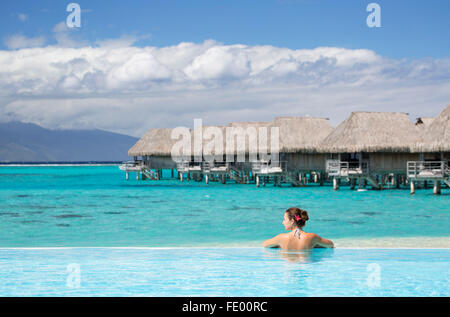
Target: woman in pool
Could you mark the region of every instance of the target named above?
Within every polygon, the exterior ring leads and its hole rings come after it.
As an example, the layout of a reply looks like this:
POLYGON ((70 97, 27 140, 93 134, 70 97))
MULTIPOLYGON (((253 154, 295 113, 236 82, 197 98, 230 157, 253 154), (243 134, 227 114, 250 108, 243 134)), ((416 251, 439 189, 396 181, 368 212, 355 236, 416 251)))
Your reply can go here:
POLYGON ((300 250, 311 249, 317 247, 333 248, 334 244, 331 240, 325 239, 313 233, 308 233, 302 230, 307 220, 309 219, 307 211, 294 207, 293 207, 286 210, 284 214, 284 219, 282 223, 287 231, 291 231, 288 233, 283 233, 278 235, 271 239, 264 241, 262 247, 279 248, 290 250, 300 250))

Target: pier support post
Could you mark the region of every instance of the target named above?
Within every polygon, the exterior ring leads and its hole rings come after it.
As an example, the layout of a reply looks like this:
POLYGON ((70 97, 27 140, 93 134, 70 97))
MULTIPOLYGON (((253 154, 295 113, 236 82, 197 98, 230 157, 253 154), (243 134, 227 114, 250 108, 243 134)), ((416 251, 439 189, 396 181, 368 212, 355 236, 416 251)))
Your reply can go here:
POLYGON ((171 169, 171 178, 174 178, 174 171, 175 170, 171 169))
POLYGON ((127 170, 126 175, 126 180, 129 180, 129 173, 127 170))
POLYGON ((413 180, 411 180, 410 183, 410 190, 411 194, 415 194, 415 184, 413 180))
POLYGON ((256 186, 259 187, 260 185, 260 178, 257 174, 256 176, 256 186))
POLYGON ((208 174, 205 174, 205 183, 208 184, 209 183, 208 174))
POLYGON ((351 178, 350 181, 350 189, 352 190, 356 189, 355 188, 356 179, 355 178, 351 178))
POLYGON ((314 175, 314 183, 317 183, 318 181, 318 175, 316 172, 314 175))
POLYGON ((179 173, 180 177, 180 181, 183 182, 183 173, 181 172, 179 173))
POLYGON ((136 174, 136 180, 139 180, 140 176, 139 173, 141 172, 137 171, 136 174))
POLYGON ((440 195, 441 193, 441 184, 440 180, 435 180, 434 183, 433 193, 436 195, 440 195))
POLYGON ((339 188, 339 186, 337 178, 333 178, 333 190, 338 190, 339 188))

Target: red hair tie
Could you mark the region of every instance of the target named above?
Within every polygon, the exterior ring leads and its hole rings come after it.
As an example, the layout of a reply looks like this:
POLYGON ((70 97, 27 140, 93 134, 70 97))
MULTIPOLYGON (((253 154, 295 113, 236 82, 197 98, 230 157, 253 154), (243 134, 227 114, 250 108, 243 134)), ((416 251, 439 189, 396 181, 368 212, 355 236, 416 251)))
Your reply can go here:
POLYGON ((295 215, 295 220, 297 221, 301 220, 301 216, 297 215, 295 215))

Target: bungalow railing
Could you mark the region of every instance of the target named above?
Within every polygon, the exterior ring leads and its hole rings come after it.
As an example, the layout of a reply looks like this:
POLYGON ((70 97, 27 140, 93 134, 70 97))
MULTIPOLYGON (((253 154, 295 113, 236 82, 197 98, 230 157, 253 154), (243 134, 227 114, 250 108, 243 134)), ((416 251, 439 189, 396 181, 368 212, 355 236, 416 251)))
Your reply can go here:
POLYGON ((259 174, 275 174, 282 173, 286 171, 287 171, 287 161, 276 161, 272 162, 266 161, 254 161, 256 162, 252 162, 252 173, 256 175, 259 174))
POLYGON ((189 171, 189 167, 190 163, 189 161, 180 161, 182 162, 177 162, 177 171, 180 172, 187 172, 189 171))
POLYGON ((329 176, 339 176, 340 174, 340 161, 335 159, 331 160, 327 160, 326 163, 326 172, 327 172, 329 176))
POLYGON ((358 175, 369 174, 369 161, 351 162, 352 161, 328 160, 326 160, 326 171, 329 176, 347 176, 358 175))
POLYGON ((229 167, 228 163, 226 162, 217 162, 203 161, 202 164, 202 172, 207 173, 227 172, 229 167))
POLYGON ((449 175, 449 169, 448 162, 444 161, 407 161, 407 178, 418 178, 425 179, 429 178, 433 179, 438 178, 443 178, 449 175))
POLYGON ((123 171, 133 171, 140 170, 142 166, 142 162, 141 160, 138 160, 134 161, 125 161, 120 164, 122 165, 119 165, 119 169, 123 171))

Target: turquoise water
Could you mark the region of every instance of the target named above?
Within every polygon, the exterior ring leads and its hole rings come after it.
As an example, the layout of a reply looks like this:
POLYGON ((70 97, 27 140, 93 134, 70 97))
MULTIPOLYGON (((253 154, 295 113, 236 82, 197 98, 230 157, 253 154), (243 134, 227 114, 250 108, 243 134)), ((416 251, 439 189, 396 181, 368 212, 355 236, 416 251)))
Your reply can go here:
POLYGON ((412 197, 407 190, 394 190, 355 192, 343 187, 335 193, 330 186, 298 188, 288 186, 256 188, 254 184, 245 185, 212 183, 208 185, 192 181, 182 183, 176 180, 147 181, 125 180, 125 175, 115 166, 93 166, 13 167, 0 167, 0 296, 301 296, 449 296, 450 240, 450 190, 444 189, 441 196, 434 196, 431 189, 418 191, 412 197), (259 247, 262 241, 282 231, 283 211, 292 206, 299 206, 309 211, 310 221, 305 229, 332 239, 339 248, 332 250, 317 249, 310 252, 288 253, 259 247), (406 240, 412 249, 400 249, 406 240), (377 248, 348 248, 373 246, 374 240, 377 248), (442 249, 426 249, 431 246, 442 249))
POLYGON ((450 237, 450 189, 443 189, 441 196, 434 196, 431 189, 417 190, 415 195, 410 195, 408 190, 394 190, 355 192, 344 186, 335 193, 330 186, 297 188, 285 185, 281 188, 270 185, 259 189, 253 184, 248 185, 211 183, 207 185, 193 181, 182 183, 176 180, 146 181, 136 181, 132 173, 129 181, 125 181, 125 175, 115 166, 42 167, 0 167, 0 247, 47 247, 80 246, 88 247, 133 246, 161 247, 176 246, 259 246, 261 241, 283 231, 281 224, 284 210, 292 206, 298 206, 308 210, 311 218, 304 230, 314 232, 331 239, 349 239, 355 241, 366 239, 394 237, 427 237, 431 238, 450 237))
POLYGON ((317 249, 310 252, 295 252, 289 253, 259 248, 207 248, 149 249, 70 248, 66 249, 0 249, 0 295, 5 296, 450 296, 449 284, 450 280, 450 249, 433 250, 401 249, 339 249, 331 250, 317 249))

